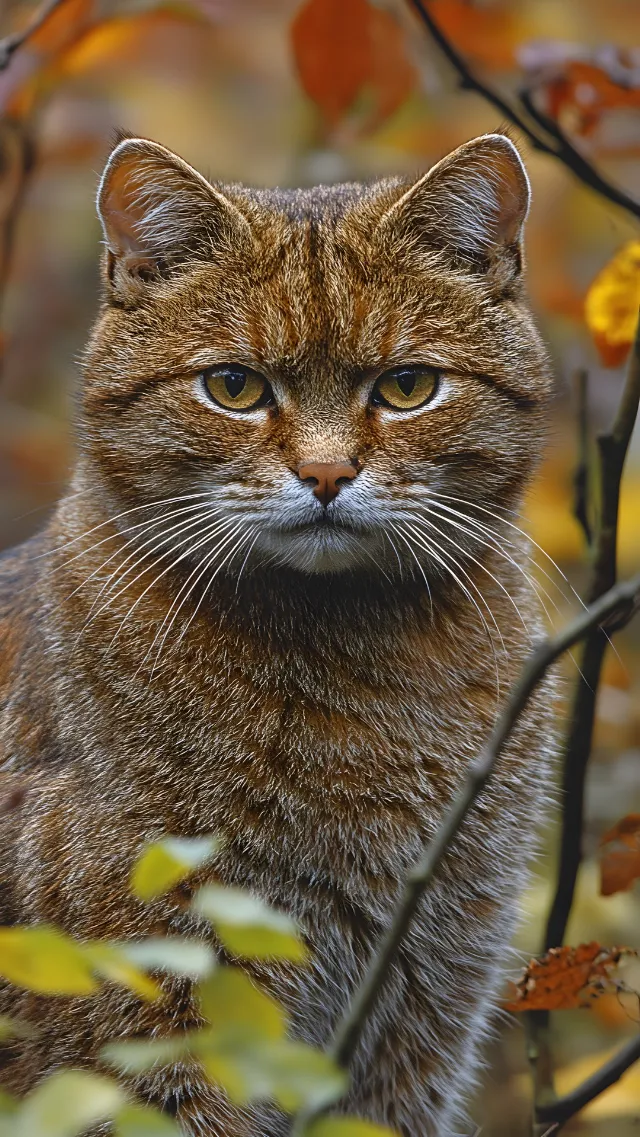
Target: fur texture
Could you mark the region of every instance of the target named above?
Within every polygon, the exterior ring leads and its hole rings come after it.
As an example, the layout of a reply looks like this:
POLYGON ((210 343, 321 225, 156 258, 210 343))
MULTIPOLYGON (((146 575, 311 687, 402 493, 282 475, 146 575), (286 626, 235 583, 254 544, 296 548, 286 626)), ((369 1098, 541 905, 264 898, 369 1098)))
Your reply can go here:
MULTIPOLYGON (((102 181, 98 204, 105 231, 105 301, 86 351, 75 481, 44 534, 0 559, 0 753, 6 781, 21 780, 28 792, 3 841, 3 922, 55 921, 79 936, 121 937, 185 928, 184 891, 146 908, 127 894, 129 867, 143 842, 159 835, 222 832, 227 841, 214 866, 217 879, 246 886, 299 919, 313 954, 309 968, 255 967, 254 975, 287 1004, 297 1035, 321 1046, 346 1005, 396 902, 403 878, 489 731, 501 698, 540 629, 537 602, 526 572, 527 540, 510 525, 541 450, 550 383, 545 354, 523 296, 521 236, 530 191, 518 152, 507 138, 492 134, 465 145, 418 181, 283 191, 214 186, 157 144, 129 138, 116 146, 102 181), (243 414, 212 403, 200 373, 228 362, 248 365, 270 381, 273 401, 243 414), (419 409, 397 411, 370 398, 381 371, 410 364, 438 370, 434 396, 419 409), (325 509, 296 470, 306 462, 351 462, 358 473, 325 509)), ((550 691, 539 689, 424 902, 359 1049, 346 1109, 417 1137, 449 1135, 462 1116, 533 840, 548 766, 550 691)), ((91 1061, 103 1040, 193 1023, 188 986, 169 982, 163 1004, 147 1006, 109 989, 92 1000, 43 1000, 6 989, 2 1007, 37 1021, 41 1034, 9 1054, 2 1081, 22 1092, 56 1064, 91 1061)), ((192 1070, 174 1069, 137 1082, 139 1092, 178 1116, 190 1137, 280 1137, 288 1128, 275 1109, 236 1110, 192 1070)))

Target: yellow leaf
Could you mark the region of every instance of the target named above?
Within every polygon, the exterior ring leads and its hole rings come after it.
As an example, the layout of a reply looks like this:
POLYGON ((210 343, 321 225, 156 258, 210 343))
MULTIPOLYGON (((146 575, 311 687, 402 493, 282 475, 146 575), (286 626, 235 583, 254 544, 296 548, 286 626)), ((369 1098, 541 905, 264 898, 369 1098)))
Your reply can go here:
POLYGON ((323 1118, 312 1124, 308 1131, 307 1137, 398 1137, 397 1131, 355 1118, 323 1118))
POLYGON ((238 967, 223 967, 198 986, 197 990, 203 1016, 210 1022, 217 1032, 224 1031, 235 1037, 248 1037, 255 1039, 277 1040, 285 1036, 286 1022, 284 1011, 276 1001, 256 987, 238 967))
POLYGON ((13 1137, 80 1137, 94 1124, 112 1119, 125 1102, 125 1094, 113 1080, 81 1070, 65 1070, 54 1073, 32 1091, 24 1101, 14 1121, 13 1137))
POLYGON ((131 879, 131 888, 134 895, 142 901, 148 901, 166 892, 206 863, 220 847, 221 843, 218 838, 211 836, 191 839, 168 837, 150 844, 144 850, 134 866, 131 879))
POLYGON ((132 991, 143 999, 150 1001, 157 999, 162 993, 161 988, 131 961, 125 949, 115 945, 100 942, 96 942, 83 946, 86 956, 97 973, 102 977, 132 991))
POLYGON ((92 972, 92 966, 81 945, 55 928, 43 925, 33 927, 0 928, 0 975, 10 982, 37 992, 47 994, 82 995, 90 994, 98 987, 92 972))
POLYGON ((260 899, 241 889, 211 885, 199 890, 193 902, 192 908, 211 922, 227 950, 235 955, 255 959, 284 959, 301 963, 306 957, 306 950, 298 935, 295 924, 290 917, 271 908, 260 899))
POLYGON ((605 366, 616 367, 622 364, 634 339, 640 304, 640 240, 633 240, 624 245, 601 271, 590 286, 585 303, 585 313, 586 321, 605 366))

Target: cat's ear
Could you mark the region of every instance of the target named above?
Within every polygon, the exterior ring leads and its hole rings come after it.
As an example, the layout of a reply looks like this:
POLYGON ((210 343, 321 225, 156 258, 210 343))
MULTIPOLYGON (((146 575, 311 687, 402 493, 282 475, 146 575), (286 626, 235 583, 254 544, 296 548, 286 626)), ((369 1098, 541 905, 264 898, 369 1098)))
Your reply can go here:
POLYGON ((457 265, 474 272, 491 272, 503 285, 521 272, 521 246, 522 230, 530 204, 530 183, 519 152, 509 138, 501 134, 489 134, 468 142, 443 159, 403 194, 384 214, 380 224, 381 232, 391 237, 395 233, 413 245, 439 249, 457 265))
POLYGON ((211 259, 216 253, 251 240, 251 230, 248 221, 235 204, 184 161, 161 145, 140 138, 125 138, 115 148, 109 158, 99 186, 97 205, 106 244, 108 288, 120 302, 134 302, 146 287, 192 261, 211 259))

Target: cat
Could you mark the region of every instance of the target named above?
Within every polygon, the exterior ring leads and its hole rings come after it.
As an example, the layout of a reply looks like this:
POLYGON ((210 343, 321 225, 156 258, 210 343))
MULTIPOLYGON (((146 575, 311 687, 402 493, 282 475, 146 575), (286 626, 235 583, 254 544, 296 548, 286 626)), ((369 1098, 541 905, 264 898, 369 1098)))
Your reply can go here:
MULTIPOLYGON (((419 178, 279 191, 212 184, 164 146, 137 137, 119 140, 108 161, 97 198, 105 238, 103 304, 85 352, 74 482, 44 531, 0 560, 0 752, 5 780, 26 786, 23 803, 5 818, 2 922, 56 922, 77 936, 120 938, 185 926, 177 897, 143 907, 127 891, 130 866, 145 841, 164 835, 224 834, 215 879, 245 887, 298 919, 312 953, 309 967, 253 967, 253 973, 286 1004, 297 1037, 325 1045, 388 922, 404 878, 492 727, 500 703, 542 627, 525 537, 513 522, 542 451, 551 389, 550 369, 524 293, 522 235, 531 190, 519 152, 507 135, 489 134, 464 144, 419 178)), ((543 805, 551 745, 552 680, 539 687, 420 909, 358 1048, 343 1109, 413 1137, 449 1135, 464 1119, 543 805)), ((166 1002, 148 1006, 109 988, 92 1000, 42 1000, 6 987, 2 1007, 38 1022, 40 1032, 11 1053, 2 1082, 21 1093, 57 1064, 91 1062, 104 1039, 171 1029, 195 1020, 187 989, 177 984, 166 1002)), ((162 1106, 194 1137, 281 1137, 289 1123, 274 1107, 236 1108, 219 1092, 178 1067, 135 1083, 141 1096, 162 1106)))

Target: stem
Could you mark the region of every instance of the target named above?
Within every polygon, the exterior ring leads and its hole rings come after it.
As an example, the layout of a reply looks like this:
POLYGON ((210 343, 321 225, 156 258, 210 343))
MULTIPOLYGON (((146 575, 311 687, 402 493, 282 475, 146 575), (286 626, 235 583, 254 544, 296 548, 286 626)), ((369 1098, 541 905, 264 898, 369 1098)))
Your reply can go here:
MULTIPOLYGON (((469 811, 486 784, 506 743, 537 685, 550 667, 560 656, 613 614, 618 616, 619 624, 631 618, 640 599, 640 576, 616 585, 580 614, 557 635, 544 641, 529 657, 492 731, 484 750, 468 769, 466 778, 454 797, 435 834, 406 878, 403 894, 389 925, 350 1005, 337 1028, 329 1052, 339 1065, 346 1069, 354 1055, 366 1022, 378 999, 401 943, 409 928, 421 897, 428 888, 469 811)), ((310 1122, 325 1112, 327 1107, 316 1107, 302 1112, 295 1118, 292 1133, 296 1137, 301 1137, 310 1122)))
POLYGON ((536 149, 557 158, 582 182, 613 203, 624 208, 636 217, 640 217, 640 204, 601 175, 570 142, 555 121, 546 118, 529 100, 525 101, 521 95, 515 106, 485 81, 478 77, 446 36, 433 18, 424 0, 408 0, 434 41, 456 71, 462 88, 476 92, 493 106, 525 135, 536 149))

